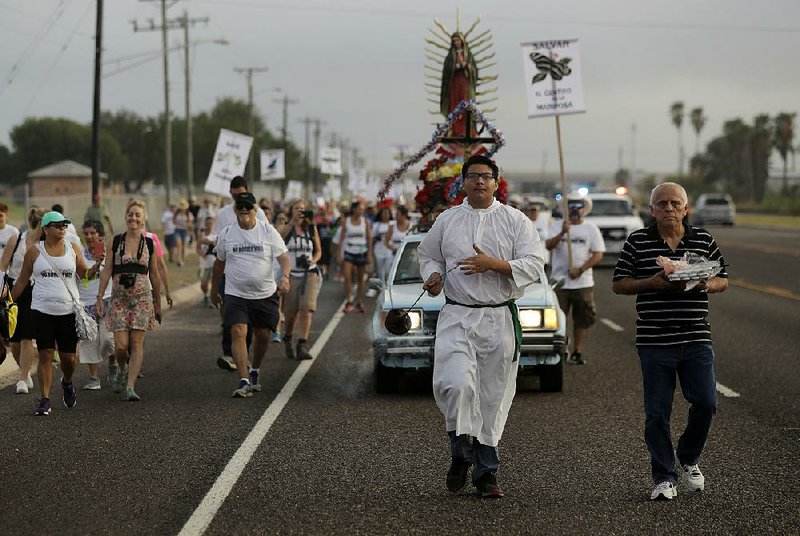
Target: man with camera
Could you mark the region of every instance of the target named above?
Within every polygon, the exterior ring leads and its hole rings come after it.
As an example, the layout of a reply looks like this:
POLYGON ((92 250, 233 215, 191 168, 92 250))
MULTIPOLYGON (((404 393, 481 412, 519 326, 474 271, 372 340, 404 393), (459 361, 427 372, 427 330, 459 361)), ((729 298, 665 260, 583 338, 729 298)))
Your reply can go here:
POLYGON ((321 283, 321 274, 317 264, 322 255, 321 240, 316 226, 312 224, 314 214, 313 210, 308 210, 305 200, 296 200, 289 207, 291 221, 279 231, 287 244, 291 269, 291 289, 283 299, 283 309, 285 320, 283 341, 287 358, 295 358, 303 360, 312 358, 307 347, 312 317, 317 305, 317 299, 321 283), (293 333, 296 325, 298 336, 296 349, 293 345, 293 333))
POLYGON ((256 215, 256 200, 252 193, 244 192, 234 196, 234 207, 237 220, 235 225, 229 225, 220 232, 216 244, 216 259, 212 281, 211 300, 214 307, 219 307, 223 300, 219 293, 221 278, 225 274, 223 325, 231 331, 233 356, 240 378, 239 387, 232 393, 235 398, 251 397, 253 391, 261 391, 259 380, 260 365, 267 351, 271 331, 276 331, 280 315, 278 305, 278 296, 288 292, 290 285, 289 275, 290 265, 287 249, 282 238, 271 224, 258 221, 256 215), (252 325, 254 337, 252 365, 248 371, 248 352, 246 342, 248 325, 252 325), (277 284, 273 272, 273 264, 277 259, 281 268, 281 275, 277 284))

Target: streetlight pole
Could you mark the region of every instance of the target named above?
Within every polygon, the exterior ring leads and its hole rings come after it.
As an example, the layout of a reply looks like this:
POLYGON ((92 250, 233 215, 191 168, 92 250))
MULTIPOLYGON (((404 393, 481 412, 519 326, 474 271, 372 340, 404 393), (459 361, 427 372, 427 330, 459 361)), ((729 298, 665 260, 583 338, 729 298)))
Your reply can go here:
POLYGON ((103 8, 103 0, 97 0, 96 19, 94 83, 92 135, 91 159, 92 171, 92 203, 99 193, 100 181, 100 157, 99 142, 101 89, 102 49, 102 30, 103 8))

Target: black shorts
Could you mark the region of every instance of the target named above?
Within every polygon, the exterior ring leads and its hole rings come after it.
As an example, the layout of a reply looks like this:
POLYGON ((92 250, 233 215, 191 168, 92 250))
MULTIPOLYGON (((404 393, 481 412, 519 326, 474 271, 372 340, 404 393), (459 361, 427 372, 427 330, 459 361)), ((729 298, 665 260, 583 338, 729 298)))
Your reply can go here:
POLYGON ((46 314, 39 311, 33 310, 33 319, 35 324, 34 333, 38 350, 47 350, 56 349, 62 353, 76 353, 78 338, 76 330, 74 313, 59 316, 46 314))
POLYGON ((32 285, 29 284, 22 293, 17 301, 18 310, 17 323, 14 335, 8 339, 12 342, 19 342, 23 340, 31 340, 35 338, 34 333, 34 328, 35 322, 32 313, 31 305, 32 303, 32 285))
POLYGON ((368 264, 368 257, 367 253, 357 254, 349 253, 344 251, 344 262, 348 262, 356 266, 364 266, 368 264))
POLYGON ((235 324, 251 324, 256 328, 267 328, 274 332, 276 331, 280 316, 278 294, 277 292, 270 297, 261 299, 247 299, 232 295, 225 295, 224 299, 223 320, 223 325, 228 328, 235 324))

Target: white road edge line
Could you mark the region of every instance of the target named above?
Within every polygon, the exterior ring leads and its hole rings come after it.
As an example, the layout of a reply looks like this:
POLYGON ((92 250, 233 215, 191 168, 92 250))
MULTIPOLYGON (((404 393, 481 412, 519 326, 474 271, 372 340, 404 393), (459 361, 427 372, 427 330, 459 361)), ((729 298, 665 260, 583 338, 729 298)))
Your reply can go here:
MULTIPOLYGON (((315 361, 307 360, 300 363, 292 375, 240 446, 197 508, 179 533, 179 536, 198 536, 203 534, 210 525, 219 509, 232 490, 252 456, 315 361)), ((310 350, 311 355, 316 358, 345 314, 341 312, 346 302, 342 302, 337 311, 310 350)))
POLYGON ((726 397, 733 398, 737 398, 742 396, 739 393, 734 391, 728 387, 716 381, 716 390, 721 394, 726 397))
POLYGON ((600 318, 600 322, 604 324, 608 327, 614 331, 621 332, 625 331, 625 329, 621 326, 617 324, 609 319, 605 318, 600 318))

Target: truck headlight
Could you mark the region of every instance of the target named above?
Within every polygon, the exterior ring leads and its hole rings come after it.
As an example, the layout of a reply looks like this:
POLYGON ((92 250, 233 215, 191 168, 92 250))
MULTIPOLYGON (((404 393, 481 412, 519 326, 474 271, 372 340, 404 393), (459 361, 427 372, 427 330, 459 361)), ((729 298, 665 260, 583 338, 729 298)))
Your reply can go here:
POLYGON ((417 330, 421 329, 422 325, 422 311, 418 310, 412 310, 408 312, 408 314, 411 321, 411 330, 417 330))
POLYGON ((521 309, 519 312, 519 318, 522 330, 539 328, 542 324, 542 312, 537 309, 521 309))
POLYGON ((557 330, 559 326, 557 310, 554 308, 545 308, 544 311, 544 328, 549 329, 557 330))

